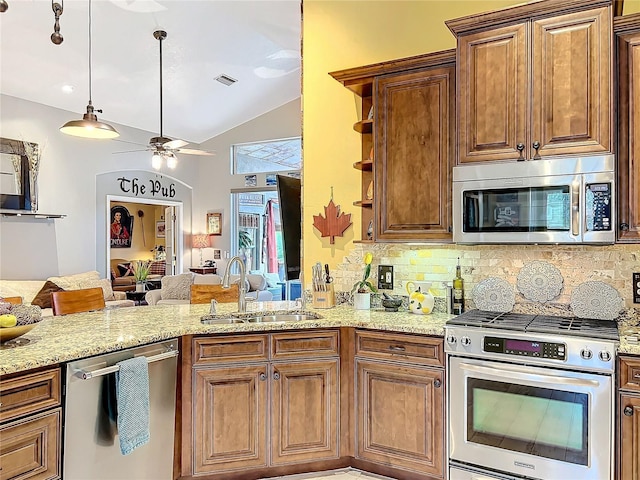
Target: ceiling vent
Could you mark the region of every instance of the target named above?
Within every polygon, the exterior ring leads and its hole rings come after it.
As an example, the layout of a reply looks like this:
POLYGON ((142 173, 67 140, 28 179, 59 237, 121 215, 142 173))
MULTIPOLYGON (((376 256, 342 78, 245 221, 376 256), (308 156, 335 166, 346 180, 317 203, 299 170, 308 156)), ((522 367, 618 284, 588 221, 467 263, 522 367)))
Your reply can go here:
POLYGON ((219 76, 215 78, 215 80, 227 86, 229 86, 239 81, 227 75, 223 74, 219 76))

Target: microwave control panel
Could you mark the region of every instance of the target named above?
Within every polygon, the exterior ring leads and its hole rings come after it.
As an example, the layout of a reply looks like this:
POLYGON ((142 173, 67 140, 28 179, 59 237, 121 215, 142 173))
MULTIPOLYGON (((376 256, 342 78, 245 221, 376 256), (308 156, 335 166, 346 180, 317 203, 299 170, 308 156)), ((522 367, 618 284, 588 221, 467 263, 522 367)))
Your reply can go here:
POLYGON ((586 185, 586 231, 612 231, 611 215, 612 197, 612 189, 610 183, 594 183, 586 185))
POLYGON ((559 360, 566 360, 566 344, 562 343, 543 342, 499 337, 484 336, 483 341, 483 349, 485 352, 498 353, 511 355, 559 360))

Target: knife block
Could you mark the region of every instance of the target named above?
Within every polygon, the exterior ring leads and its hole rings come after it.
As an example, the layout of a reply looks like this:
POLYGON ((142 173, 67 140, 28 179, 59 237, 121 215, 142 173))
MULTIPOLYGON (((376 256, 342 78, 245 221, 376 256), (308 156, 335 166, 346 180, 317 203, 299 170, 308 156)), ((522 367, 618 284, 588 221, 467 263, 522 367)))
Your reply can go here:
POLYGON ((327 291, 312 291, 312 304, 314 308, 331 308, 335 306, 335 295, 334 290, 333 283, 325 283, 327 291))

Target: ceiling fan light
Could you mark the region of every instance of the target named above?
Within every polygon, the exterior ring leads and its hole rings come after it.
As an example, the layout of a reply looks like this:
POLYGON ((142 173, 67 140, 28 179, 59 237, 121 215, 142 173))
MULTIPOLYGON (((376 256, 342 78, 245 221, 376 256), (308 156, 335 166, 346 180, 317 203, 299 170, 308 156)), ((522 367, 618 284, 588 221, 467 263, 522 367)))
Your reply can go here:
POLYGON ((152 166, 155 170, 159 170, 162 166, 162 158, 160 154, 158 153, 154 153, 152 157, 152 161, 151 162, 152 166))
POLYGON ((177 166, 177 158, 173 155, 169 155, 166 157, 167 167, 170 169, 175 169, 177 166))

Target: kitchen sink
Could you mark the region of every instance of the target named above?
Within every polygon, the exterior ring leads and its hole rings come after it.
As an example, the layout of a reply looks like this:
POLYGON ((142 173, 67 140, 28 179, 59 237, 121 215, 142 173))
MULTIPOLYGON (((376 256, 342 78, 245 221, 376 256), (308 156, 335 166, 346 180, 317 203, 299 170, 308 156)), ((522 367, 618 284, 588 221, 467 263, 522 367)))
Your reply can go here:
POLYGON ((295 322, 307 320, 312 320, 322 318, 321 316, 315 313, 291 313, 286 311, 281 313, 276 312, 262 313, 258 312, 252 313, 234 313, 230 316, 222 315, 206 315, 201 318, 201 323, 213 325, 259 323, 276 323, 295 322))
POLYGON ((309 314, 277 314, 273 315, 261 315, 250 317, 245 317, 241 319, 249 323, 269 323, 292 322, 317 319, 319 317, 317 315, 309 314))
POLYGON ((239 324, 246 323, 244 319, 238 318, 224 317, 226 318, 202 318, 200 323, 213 325, 220 324, 239 324))

